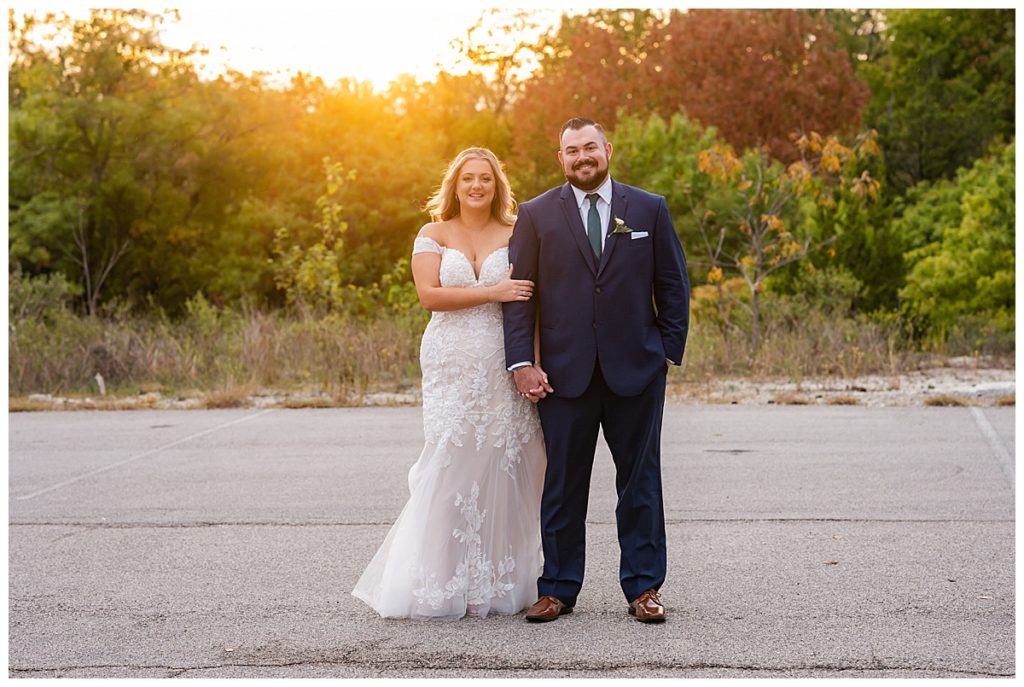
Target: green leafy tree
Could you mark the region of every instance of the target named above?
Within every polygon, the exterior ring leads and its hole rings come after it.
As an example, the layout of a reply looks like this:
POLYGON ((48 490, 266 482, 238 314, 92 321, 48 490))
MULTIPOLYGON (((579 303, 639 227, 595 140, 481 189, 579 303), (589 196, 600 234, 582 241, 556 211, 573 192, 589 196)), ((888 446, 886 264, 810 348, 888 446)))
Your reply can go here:
MULTIPOLYGON (((862 65, 876 62, 886 53, 886 11, 879 9, 826 9, 823 13, 830 26, 834 30, 840 44, 846 49, 855 71, 862 65)), ((820 10, 808 10, 812 15, 817 14, 820 10)))
POLYGON ((95 313, 109 284, 118 280, 121 263, 153 227, 186 243, 195 228, 189 224, 190 200, 196 184, 198 120, 183 96, 196 82, 190 52, 169 49, 159 42, 158 28, 165 17, 140 11, 94 10, 86 20, 52 17, 43 25, 27 19, 19 24, 11 14, 11 47, 14 57, 10 75, 10 204, 11 258, 31 270, 59 269, 82 284, 87 312, 95 313), (48 46, 62 31, 71 35, 71 42, 48 46))
MULTIPOLYGON (((801 220, 807 231, 821 240, 832 238, 830 248, 826 253, 810 257, 814 266, 844 274, 857 281, 861 287, 853 292, 850 300, 851 312, 867 313, 898 308, 898 290, 904 284, 905 269, 903 257, 909 246, 893 226, 895 207, 885 189, 884 152, 860 159, 859 172, 867 171, 871 178, 879 181, 876 197, 865 203, 863 198, 849 192, 836 195, 834 204, 814 204, 801 220)), ((780 293, 799 294, 815 288, 821 281, 805 270, 781 270, 773 279, 772 288, 780 293)))
POLYGON ((920 181, 953 177, 957 169, 968 165, 983 153, 991 141, 1013 135, 1015 119, 1015 48, 1014 9, 916 9, 885 11, 887 53, 874 63, 864 65, 858 72, 867 79, 873 94, 865 113, 865 124, 879 131, 879 144, 886 153, 888 179, 894 193, 899 193, 920 181))
POLYGON ((945 339, 958 325, 973 328, 978 339, 983 338, 985 327, 1011 333, 1014 325, 1015 289, 1015 147, 1012 141, 987 157, 980 159, 969 169, 961 170, 954 182, 940 181, 918 193, 917 201, 896 224, 898 229, 910 234, 930 236, 934 240, 906 255, 909 267, 905 286, 900 293, 905 302, 905 309, 925 330, 940 340, 945 339))

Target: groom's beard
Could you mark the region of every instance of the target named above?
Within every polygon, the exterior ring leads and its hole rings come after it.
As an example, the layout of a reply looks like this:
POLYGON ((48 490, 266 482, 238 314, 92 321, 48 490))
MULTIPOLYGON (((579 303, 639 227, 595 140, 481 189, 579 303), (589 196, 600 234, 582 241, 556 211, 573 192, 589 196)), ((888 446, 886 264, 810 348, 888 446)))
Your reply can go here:
POLYGON ((590 161, 594 165, 588 165, 582 161, 573 165, 571 172, 565 174, 568 181, 576 187, 584 191, 592 191, 600 187, 604 182, 608 175, 608 167, 601 168, 599 163, 595 161, 590 161), (583 178, 578 174, 578 170, 586 173, 596 169, 596 172, 591 176, 583 178))

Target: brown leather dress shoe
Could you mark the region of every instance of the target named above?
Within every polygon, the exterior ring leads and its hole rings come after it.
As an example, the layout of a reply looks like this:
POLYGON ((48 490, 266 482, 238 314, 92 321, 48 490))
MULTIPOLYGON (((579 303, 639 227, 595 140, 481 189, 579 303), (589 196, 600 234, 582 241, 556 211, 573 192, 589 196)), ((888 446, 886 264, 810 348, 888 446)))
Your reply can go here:
POLYGON ((646 623, 660 623, 666 620, 665 608, 662 604, 657 590, 651 589, 642 593, 639 597, 629 604, 628 611, 630 615, 634 615, 638 621, 646 623))
POLYGON ((554 596, 541 596, 528 610, 526 616, 526 620, 530 622, 547 622, 556 620, 559 616, 572 613, 573 607, 567 605, 554 596))

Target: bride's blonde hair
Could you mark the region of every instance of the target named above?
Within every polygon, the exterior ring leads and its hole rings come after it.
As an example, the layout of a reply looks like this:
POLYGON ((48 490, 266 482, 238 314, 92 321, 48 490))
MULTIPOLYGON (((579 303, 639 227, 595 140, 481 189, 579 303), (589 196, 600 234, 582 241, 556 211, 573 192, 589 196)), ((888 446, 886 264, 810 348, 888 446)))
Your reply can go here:
POLYGON ((489 163, 495 178, 495 192, 491 207, 491 215, 504 225, 512 225, 515 221, 516 203, 503 167, 493 152, 485 148, 474 147, 461 151, 449 165, 439 188, 427 202, 425 206, 433 221, 445 221, 457 216, 460 211, 459 202, 456 194, 457 178, 465 162, 472 159, 483 159, 489 163))

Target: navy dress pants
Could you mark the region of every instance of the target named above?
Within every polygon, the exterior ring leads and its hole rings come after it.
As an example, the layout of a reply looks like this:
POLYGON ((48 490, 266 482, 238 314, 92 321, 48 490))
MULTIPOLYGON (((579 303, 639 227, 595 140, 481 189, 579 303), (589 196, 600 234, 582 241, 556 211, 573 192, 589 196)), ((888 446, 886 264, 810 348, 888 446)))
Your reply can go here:
POLYGON ((575 605, 583 581, 585 562, 585 525, 591 476, 599 428, 603 431, 615 464, 617 496, 616 518, 620 551, 620 584, 627 601, 631 602, 646 590, 661 588, 666 575, 666 542, 660 460, 660 439, 665 396, 666 371, 662 371, 640 395, 629 397, 616 396, 606 385, 597 365, 588 389, 579 398, 562 398, 552 395, 540 401, 538 408, 545 438, 547 464, 541 509, 541 526, 544 566, 538 585, 539 596, 554 596, 570 606, 575 605))

